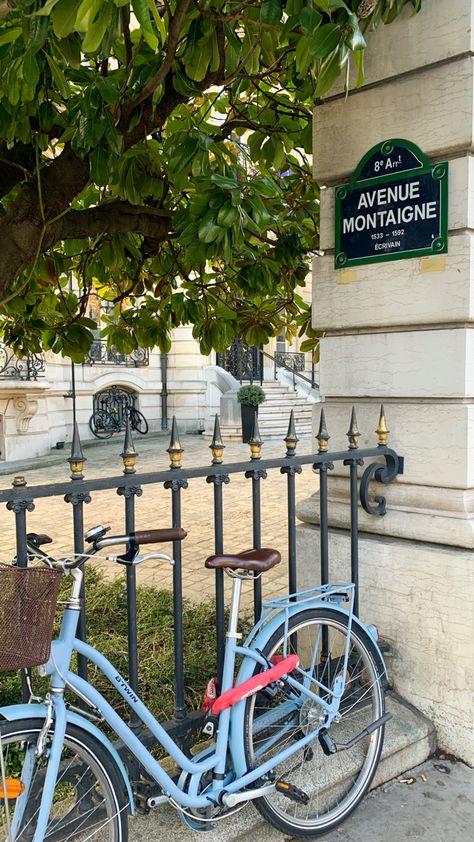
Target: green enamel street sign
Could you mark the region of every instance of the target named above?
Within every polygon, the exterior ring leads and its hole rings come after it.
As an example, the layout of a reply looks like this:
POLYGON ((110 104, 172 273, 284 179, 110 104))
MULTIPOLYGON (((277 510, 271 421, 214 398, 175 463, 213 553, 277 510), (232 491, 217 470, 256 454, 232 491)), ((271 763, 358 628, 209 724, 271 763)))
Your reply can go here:
POLYGON ((349 182, 336 188, 336 200, 335 269, 364 264, 447 253, 448 248, 447 214, 448 198, 448 162, 432 164, 416 145, 406 140, 393 139, 374 146, 362 159, 349 182))

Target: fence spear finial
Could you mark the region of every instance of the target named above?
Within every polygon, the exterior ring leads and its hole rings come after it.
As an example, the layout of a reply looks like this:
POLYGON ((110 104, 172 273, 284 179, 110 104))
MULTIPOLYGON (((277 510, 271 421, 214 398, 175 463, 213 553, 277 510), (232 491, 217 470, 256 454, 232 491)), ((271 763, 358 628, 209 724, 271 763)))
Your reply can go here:
POLYGON ((213 458, 212 459, 212 464, 221 464, 223 460, 223 451, 225 447, 222 440, 219 421, 219 417, 216 412, 215 418, 213 436, 211 443, 209 446, 211 450, 213 458))
POLYGON ((349 429, 346 435, 347 435, 349 442, 348 448, 351 450, 358 448, 358 443, 361 435, 358 427, 356 413, 354 405, 352 409, 349 429))
POLYGON ((84 465, 87 460, 83 454, 77 422, 74 422, 73 432, 73 436, 71 444, 71 453, 68 459, 71 471, 71 479, 76 480, 83 479, 83 473, 84 465))
POLYGON ((323 406, 321 407, 320 422, 319 429, 316 437, 318 442, 318 453, 327 452, 328 448, 328 444, 330 437, 327 429, 325 415, 323 406))
POLYGON ((284 440, 286 444, 287 449, 286 456, 289 457, 293 456, 295 453, 296 447, 299 440, 296 434, 295 424, 294 417, 294 411, 295 410, 291 409, 289 421, 288 430, 284 440))
POLYGON ((388 441, 389 429, 388 430, 385 414, 384 406, 382 403, 381 406, 379 420, 377 429, 375 431, 377 435, 378 439, 378 445, 381 446, 387 445, 388 441))
POLYGON ((127 413, 125 436, 123 450, 121 454, 124 466, 124 474, 130 474, 135 472, 135 465, 138 454, 135 449, 132 436, 130 419, 130 415, 127 413))
POLYGON ((259 460, 261 457, 261 450, 263 443, 263 441, 260 435, 259 427, 258 422, 258 416, 255 412, 254 421, 252 435, 248 442, 250 447, 251 455, 251 460, 259 460))
POLYGON ((181 456, 184 451, 180 442, 176 418, 177 417, 173 416, 170 440, 170 444, 167 450, 171 459, 170 468, 173 469, 178 469, 182 467, 181 462, 181 456))

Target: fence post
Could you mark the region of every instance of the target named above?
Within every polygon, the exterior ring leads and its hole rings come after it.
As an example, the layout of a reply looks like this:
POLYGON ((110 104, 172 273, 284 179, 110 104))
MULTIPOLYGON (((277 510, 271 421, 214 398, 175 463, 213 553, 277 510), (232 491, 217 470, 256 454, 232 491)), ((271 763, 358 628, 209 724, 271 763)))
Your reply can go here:
MULTIPOLYGON (((126 567, 127 606, 128 645, 129 673, 129 683, 133 690, 138 691, 139 676, 138 671, 137 608, 136 568, 129 563, 126 567)), ((129 534, 135 532, 135 497, 141 496, 143 492, 140 485, 127 485, 117 488, 117 494, 124 497, 125 517, 125 532, 129 534)), ((138 454, 135 450, 131 432, 130 416, 127 416, 123 451, 121 455, 124 467, 123 471, 124 475, 128 476, 136 474, 135 464, 138 454)))
MULTIPOLYGON (((70 456, 68 460, 70 466, 72 482, 77 484, 72 491, 67 493, 64 498, 65 502, 71 503, 73 507, 73 533, 74 553, 80 556, 84 551, 84 525, 83 510, 84 504, 92 502, 90 494, 79 490, 80 484, 84 479, 83 470, 86 459, 83 454, 78 430, 77 421, 74 425, 70 456)), ((87 630, 85 594, 85 584, 83 579, 80 593, 81 603, 81 611, 79 617, 77 635, 80 640, 86 641, 87 630)), ((78 671, 81 678, 87 680, 87 659, 82 655, 77 655, 78 671)))
MULTIPOLYGON (((260 480, 267 478, 267 472, 263 469, 254 469, 246 472, 244 477, 252 479, 252 502, 253 524, 253 548, 258 549, 261 547, 261 509, 260 480)), ((263 443, 260 435, 258 423, 258 416, 255 415, 252 437, 249 441, 252 461, 258 461, 261 457, 261 450, 263 443)), ((254 579, 254 616, 256 622, 260 618, 262 599, 262 592, 261 577, 254 579)))
MULTIPOLYGON (((288 522, 288 563, 289 567, 288 571, 289 589, 289 594, 295 594, 297 590, 296 563, 296 489, 295 476, 303 471, 300 464, 281 467, 280 472, 287 475, 287 500, 288 522)), ((286 456, 292 458, 295 456, 296 447, 299 440, 296 433, 293 408, 290 414, 288 430, 284 440, 287 447, 286 456)))
MULTIPOLYGON (((31 512, 35 509, 34 503, 25 490, 23 498, 19 489, 26 489, 27 483, 24 476, 16 476, 12 483, 13 488, 18 491, 18 498, 7 503, 7 509, 13 512, 15 516, 16 548, 16 563, 18 567, 26 568, 28 563, 27 546, 26 511, 31 512)), ((23 670, 21 676, 22 698, 25 703, 29 702, 30 696, 29 685, 23 670)))
MULTIPOLYGON (((186 719, 186 709, 184 691, 183 631, 182 609, 183 605, 182 588, 182 562, 181 541, 173 541, 173 599, 174 633, 175 692, 175 698, 174 717, 177 722, 186 719)), ((164 487, 171 490, 172 498, 172 528, 181 528, 181 489, 185 489, 189 486, 186 480, 178 478, 174 478, 164 482, 164 487)), ((171 460, 170 467, 171 471, 181 469, 181 458, 183 451, 179 438, 176 419, 173 415, 170 444, 167 450, 171 460)))
MULTIPOLYGON (((225 649, 224 590, 223 570, 215 569, 216 616, 216 649, 218 684, 221 685, 225 649)), ((206 481, 214 486, 214 516, 215 554, 223 554, 223 484, 228 484, 230 479, 228 474, 223 473, 206 477, 206 481)), ((212 453, 212 465, 222 465, 224 445, 222 441, 218 416, 216 413, 212 443, 209 446, 212 453)))

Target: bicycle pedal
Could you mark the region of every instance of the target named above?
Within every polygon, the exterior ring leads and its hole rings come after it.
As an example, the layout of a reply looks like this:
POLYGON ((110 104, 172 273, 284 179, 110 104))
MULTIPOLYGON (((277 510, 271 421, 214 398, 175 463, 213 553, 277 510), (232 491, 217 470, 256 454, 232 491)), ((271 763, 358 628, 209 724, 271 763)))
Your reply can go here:
POLYGON ((213 737, 216 731, 217 725, 218 717, 213 715, 208 714, 205 719, 205 720, 201 729, 202 734, 207 735, 205 736, 213 737))
POLYGON ((309 796, 301 789, 290 783, 283 780, 278 780, 275 785, 276 790, 286 797, 295 802, 305 805, 309 802, 309 796))

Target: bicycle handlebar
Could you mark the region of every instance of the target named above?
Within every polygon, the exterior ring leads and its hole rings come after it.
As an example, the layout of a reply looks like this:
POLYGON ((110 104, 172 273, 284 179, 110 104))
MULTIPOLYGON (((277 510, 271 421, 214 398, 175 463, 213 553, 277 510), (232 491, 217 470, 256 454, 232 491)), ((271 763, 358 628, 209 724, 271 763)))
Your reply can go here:
POLYGON ((181 541, 187 536, 187 532, 182 528, 175 528, 171 528, 141 530, 122 535, 105 537, 105 531, 102 527, 102 534, 93 543, 93 547, 90 552, 80 555, 73 560, 65 559, 57 561, 39 547, 37 543, 46 543, 53 540, 44 535, 39 536, 34 533, 29 533, 27 537, 28 541, 27 545, 29 554, 53 566, 66 570, 71 570, 81 566, 101 549, 118 544, 130 545, 125 556, 136 556, 140 544, 148 544, 181 541))
POLYGON ((118 544, 127 543, 134 545, 180 541, 184 539, 187 535, 186 529, 178 528, 164 528, 162 529, 151 529, 132 532, 121 536, 113 536, 103 537, 94 542, 94 548, 98 550, 118 544))

